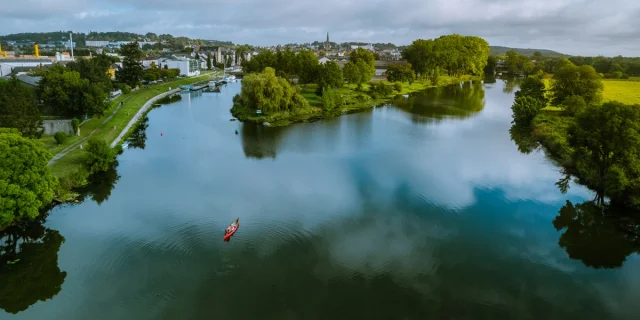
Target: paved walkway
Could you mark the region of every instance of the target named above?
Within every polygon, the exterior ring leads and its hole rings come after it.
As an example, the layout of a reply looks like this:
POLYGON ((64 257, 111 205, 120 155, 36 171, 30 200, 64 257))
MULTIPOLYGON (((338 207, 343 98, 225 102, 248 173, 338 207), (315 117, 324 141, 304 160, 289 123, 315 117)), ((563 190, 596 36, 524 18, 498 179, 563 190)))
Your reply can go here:
MULTIPOLYGON (((50 166, 65 155, 74 150, 90 138, 93 134, 104 126, 119 110, 130 97, 128 97, 123 100, 123 104, 121 104, 95 129, 86 137, 65 148, 58 153, 48 162, 48 166, 50 166)), ((136 114, 118 136, 111 144, 112 149, 126 133, 138 120, 146 110, 152 106, 155 101, 167 95, 181 91, 181 89, 175 89, 158 95, 148 100, 145 104, 136 114)), ((197 81, 196 83, 200 81, 205 81, 212 76, 216 76, 214 72, 212 75, 207 74, 207 78, 197 81)))
POLYGON ((183 89, 174 89, 170 91, 165 92, 154 97, 147 101, 138 111, 121 132, 118 136, 111 144, 111 148, 115 147, 132 126, 136 124, 137 122, 148 109, 152 106, 154 102, 168 95, 176 93, 183 89))
POLYGON ((124 104, 125 101, 129 99, 128 97, 123 99, 122 103, 118 105, 110 115, 95 129, 87 136, 67 147, 62 150, 58 153, 48 162, 48 166, 50 166, 58 160, 60 159, 70 152, 74 150, 90 138, 93 134, 104 126, 120 109, 124 104))

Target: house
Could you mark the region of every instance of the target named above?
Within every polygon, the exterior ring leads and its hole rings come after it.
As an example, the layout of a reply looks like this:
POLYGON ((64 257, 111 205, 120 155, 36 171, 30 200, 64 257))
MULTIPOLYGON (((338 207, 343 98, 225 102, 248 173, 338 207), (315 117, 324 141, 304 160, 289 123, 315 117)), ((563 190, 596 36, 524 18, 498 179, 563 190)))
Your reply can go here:
POLYGON ((119 69, 119 65, 115 64, 112 64, 107 71, 107 72, 112 80, 116 78, 115 77, 117 69, 119 69))
POLYGON ((236 54, 235 50, 229 48, 221 47, 216 47, 218 48, 214 50, 213 55, 214 59, 216 63, 224 63, 226 67, 227 66, 235 66, 236 64, 236 54))
POLYGON ((324 58, 320 58, 319 61, 320 64, 326 64, 324 63, 328 62, 333 60, 326 58, 328 57, 322 57, 324 58))
POLYGON ((170 69, 180 69, 180 75, 189 76, 195 76, 200 75, 200 60, 192 59, 184 57, 179 57, 173 56, 169 58, 164 58, 159 60, 159 67, 162 68, 166 67, 170 69))

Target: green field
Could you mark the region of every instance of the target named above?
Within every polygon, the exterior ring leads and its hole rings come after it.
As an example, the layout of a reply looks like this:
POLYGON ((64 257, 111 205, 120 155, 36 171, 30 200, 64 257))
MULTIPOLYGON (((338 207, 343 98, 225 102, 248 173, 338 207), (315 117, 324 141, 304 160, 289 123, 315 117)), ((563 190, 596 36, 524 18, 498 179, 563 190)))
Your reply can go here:
POLYGON ((604 86, 603 97, 605 101, 618 101, 627 104, 635 104, 640 105, 640 81, 630 80, 603 80, 604 86))
MULTIPOLYGON (((145 103, 150 99, 159 94, 168 91, 170 86, 173 90, 181 85, 185 85, 204 80, 214 75, 210 72, 197 77, 184 78, 160 84, 154 85, 134 91, 128 94, 124 94, 113 101, 102 117, 92 118, 81 125, 80 130, 82 135, 70 137, 62 145, 58 145, 52 136, 45 136, 40 139, 46 149, 54 155, 66 148, 89 136, 93 132, 92 137, 96 137, 104 139, 109 143, 111 143, 145 103), (122 100, 124 105, 105 123, 103 123, 114 111, 122 100)), ((82 158, 83 150, 76 148, 55 162, 50 167, 54 175, 60 177, 64 176, 78 168, 82 158)))
MULTIPOLYGON (((603 79, 604 88, 603 93, 603 101, 618 101, 627 104, 633 104, 640 105, 640 80, 633 78, 631 79, 625 80, 603 79)), ((561 108, 554 106, 547 106, 545 110, 552 110, 556 111, 561 110, 561 108)), ((550 79, 542 79, 548 90, 550 87, 550 79)))

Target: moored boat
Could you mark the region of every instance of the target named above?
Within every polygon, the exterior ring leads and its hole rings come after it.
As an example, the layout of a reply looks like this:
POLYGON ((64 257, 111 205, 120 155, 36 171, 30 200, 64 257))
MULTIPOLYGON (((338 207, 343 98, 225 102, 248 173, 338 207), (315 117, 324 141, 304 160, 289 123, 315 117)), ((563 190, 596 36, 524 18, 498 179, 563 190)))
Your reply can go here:
POLYGON ((235 234, 239 227, 239 218, 236 219, 236 220, 225 229, 224 240, 227 241, 235 234))

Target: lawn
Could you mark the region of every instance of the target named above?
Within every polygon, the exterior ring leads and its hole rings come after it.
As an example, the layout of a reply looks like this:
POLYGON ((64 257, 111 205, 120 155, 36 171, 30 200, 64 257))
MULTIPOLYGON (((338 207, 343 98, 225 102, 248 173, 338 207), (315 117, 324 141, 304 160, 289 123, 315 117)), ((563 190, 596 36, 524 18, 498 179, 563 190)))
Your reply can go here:
MULTIPOLYGON (((94 131, 93 137, 105 139, 109 143, 111 143, 145 103, 150 99, 159 94, 168 91, 170 86, 173 90, 181 85, 190 84, 195 82, 202 81, 213 75, 213 73, 207 73, 197 77, 183 78, 168 82, 151 86, 126 94, 122 95, 113 101, 102 117, 90 119, 81 125, 80 130, 82 135, 70 137, 61 145, 57 145, 53 136, 45 136, 40 139, 46 149, 54 155, 76 142, 88 136, 94 131), (106 118, 110 116, 121 101, 124 101, 123 105, 114 115, 109 121, 102 125, 106 118)), ((76 148, 50 166, 53 174, 59 177, 63 176, 75 170, 82 157, 83 150, 76 148)))

